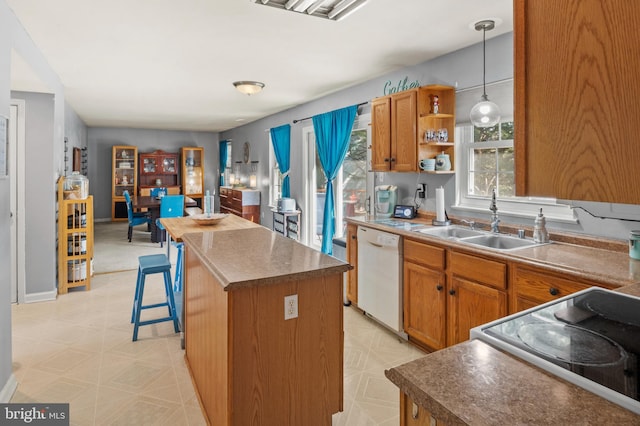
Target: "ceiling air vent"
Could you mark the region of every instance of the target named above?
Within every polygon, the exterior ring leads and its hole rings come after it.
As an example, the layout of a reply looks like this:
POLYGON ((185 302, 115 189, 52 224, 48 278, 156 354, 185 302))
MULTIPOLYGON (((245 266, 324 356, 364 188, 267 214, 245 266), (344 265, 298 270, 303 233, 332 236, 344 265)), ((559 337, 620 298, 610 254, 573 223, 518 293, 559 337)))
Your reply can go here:
POLYGON ((336 21, 339 21, 347 17, 366 4, 368 0, 253 0, 255 4, 275 7, 287 11, 319 17, 336 21))

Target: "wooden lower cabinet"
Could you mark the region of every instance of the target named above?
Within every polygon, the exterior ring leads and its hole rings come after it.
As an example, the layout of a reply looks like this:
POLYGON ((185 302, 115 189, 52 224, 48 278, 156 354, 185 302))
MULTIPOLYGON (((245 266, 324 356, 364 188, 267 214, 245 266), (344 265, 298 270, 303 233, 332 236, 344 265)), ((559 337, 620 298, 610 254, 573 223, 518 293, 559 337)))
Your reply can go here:
POLYGON ((220 187, 220 212, 223 213, 234 214, 256 223, 260 224, 260 190, 244 189, 233 189, 229 187, 220 187))
POLYGON ((612 288, 605 284, 590 281, 582 279, 578 283, 575 278, 551 273, 516 264, 511 266, 511 279, 512 285, 510 305, 510 313, 514 313, 531 308, 550 301, 558 299, 593 286, 597 286, 607 288, 612 288))
POLYGON ((500 262, 465 253, 455 252, 449 252, 449 261, 450 283, 448 291, 447 309, 448 313, 447 332, 447 345, 451 346, 469 339, 469 332, 472 328, 506 316, 508 311, 507 278, 507 264, 500 262))
POLYGON ((347 299, 352 303, 357 305, 358 299, 358 287, 357 278, 358 274, 357 267, 358 263, 357 234, 357 225, 353 224, 348 224, 347 227, 346 250, 346 259, 354 268, 347 272, 347 299))
POLYGON ((400 392, 400 426, 445 426, 445 423, 434 418, 428 410, 415 404, 411 398, 403 392, 400 392))
POLYGON ((444 248, 411 240, 405 238, 404 247, 404 277, 403 282, 404 304, 404 328, 411 340, 432 350, 438 350, 468 340, 470 328, 507 316, 508 311, 507 278, 507 264, 469 254, 449 251, 444 248))
POLYGON ((503 317, 507 315, 507 293, 476 282, 454 276, 449 287, 447 305, 448 316, 447 320, 448 330, 447 342, 449 346, 468 340, 470 329, 503 317))
POLYGON ((444 272, 445 262, 445 252, 443 248, 405 239, 404 244, 403 292, 404 320, 404 329, 412 341, 436 350, 446 347, 446 277, 444 272))

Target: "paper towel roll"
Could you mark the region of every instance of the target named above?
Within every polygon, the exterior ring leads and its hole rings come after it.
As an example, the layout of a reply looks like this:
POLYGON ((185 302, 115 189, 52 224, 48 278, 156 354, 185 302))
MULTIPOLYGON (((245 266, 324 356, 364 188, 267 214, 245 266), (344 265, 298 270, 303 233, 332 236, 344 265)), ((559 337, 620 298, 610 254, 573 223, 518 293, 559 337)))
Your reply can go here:
POLYGON ((444 195, 444 190, 441 186, 440 188, 436 188, 436 220, 440 222, 444 222, 446 220, 445 218, 444 195))

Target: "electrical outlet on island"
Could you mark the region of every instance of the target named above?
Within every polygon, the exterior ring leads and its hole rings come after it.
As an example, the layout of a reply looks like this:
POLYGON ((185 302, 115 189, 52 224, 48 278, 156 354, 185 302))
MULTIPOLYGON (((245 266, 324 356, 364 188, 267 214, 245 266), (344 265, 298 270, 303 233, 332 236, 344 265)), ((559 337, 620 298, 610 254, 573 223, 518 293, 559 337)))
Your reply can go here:
POLYGON ((295 295, 285 296, 284 301, 284 319, 286 320, 293 319, 298 317, 298 294, 293 294, 295 295))

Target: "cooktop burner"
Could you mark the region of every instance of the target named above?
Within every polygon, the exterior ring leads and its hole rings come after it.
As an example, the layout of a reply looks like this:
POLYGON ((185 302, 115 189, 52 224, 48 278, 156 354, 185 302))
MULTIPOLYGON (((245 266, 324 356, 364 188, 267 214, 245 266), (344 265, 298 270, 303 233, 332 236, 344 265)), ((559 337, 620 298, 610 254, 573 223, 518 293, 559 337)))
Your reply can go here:
POLYGON ((471 330, 471 337, 480 339, 624 407, 640 415, 640 298, 594 287, 484 325, 471 330))
POLYGON ((517 332, 518 337, 532 350, 547 356, 564 362, 588 366, 601 366, 617 364, 624 361, 627 357, 626 351, 615 342, 601 335, 588 330, 565 324, 545 323, 531 323, 522 325, 517 332))

